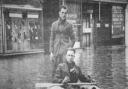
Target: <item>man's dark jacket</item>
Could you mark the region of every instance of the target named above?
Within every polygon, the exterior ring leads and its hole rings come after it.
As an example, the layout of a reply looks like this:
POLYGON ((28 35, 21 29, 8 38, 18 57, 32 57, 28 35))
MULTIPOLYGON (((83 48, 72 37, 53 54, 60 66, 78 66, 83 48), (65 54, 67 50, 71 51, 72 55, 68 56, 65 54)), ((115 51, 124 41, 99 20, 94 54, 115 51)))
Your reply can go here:
POLYGON ((70 80, 70 81, 67 82, 69 83, 75 83, 79 80, 78 79, 82 82, 91 82, 90 76, 89 78, 88 76, 86 77, 84 76, 81 71, 80 67, 76 66, 74 62, 70 63, 67 62, 59 64, 56 70, 55 78, 54 78, 53 82, 56 83, 62 83, 63 79, 64 81, 65 76, 68 76, 70 80), (73 69, 71 68, 75 68, 77 73, 74 73, 70 72, 70 69, 73 69))

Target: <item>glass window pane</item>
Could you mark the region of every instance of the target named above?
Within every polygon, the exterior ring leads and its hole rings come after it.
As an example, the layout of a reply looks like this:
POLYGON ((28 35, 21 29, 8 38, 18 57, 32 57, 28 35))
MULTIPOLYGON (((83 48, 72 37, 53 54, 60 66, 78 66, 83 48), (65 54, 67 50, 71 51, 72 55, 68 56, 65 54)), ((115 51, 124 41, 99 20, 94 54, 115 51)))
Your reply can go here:
POLYGON ((3 32, 2 34, 3 31, 2 30, 3 26, 2 28, 3 24, 2 26, 2 20, 1 9, 0 10, 0 53, 4 52, 3 51, 3 44, 2 41, 3 43, 2 37, 3 32))
POLYGON ((31 43, 30 48, 33 49, 37 48, 38 49, 42 47, 42 33, 40 27, 40 22, 39 24, 38 20, 34 19, 29 19, 28 23, 29 27, 30 39, 30 45, 31 43))
MULTIPOLYGON (((5 20, 6 42, 6 51, 9 52, 16 52, 29 51, 33 51, 38 49, 39 50, 43 48, 42 41, 43 37, 42 39, 42 32, 40 26, 39 16, 37 15, 30 15, 28 19, 27 14, 26 12, 26 15, 24 15, 21 13, 16 13, 16 12, 12 14, 6 13, 7 14, 5 20)), ((38 14, 40 13, 35 13, 38 14)))

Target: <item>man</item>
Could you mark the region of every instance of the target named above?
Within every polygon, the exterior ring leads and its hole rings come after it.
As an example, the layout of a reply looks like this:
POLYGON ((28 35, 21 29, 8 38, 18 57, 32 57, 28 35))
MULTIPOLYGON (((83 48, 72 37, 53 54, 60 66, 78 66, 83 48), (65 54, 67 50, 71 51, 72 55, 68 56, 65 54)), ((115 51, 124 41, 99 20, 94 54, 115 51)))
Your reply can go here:
POLYGON ((53 22, 51 29, 50 44, 50 59, 52 60, 53 64, 53 74, 52 74, 54 77, 55 70, 58 64, 63 62, 64 61, 63 59, 65 54, 65 50, 69 47, 72 47, 75 41, 75 39, 74 34, 72 29, 72 25, 66 21, 67 11, 68 11, 66 7, 67 6, 61 6, 59 12, 59 17, 57 21, 53 22))
POLYGON ((73 48, 69 48, 68 50, 65 59, 66 57, 66 61, 64 63, 60 63, 57 68, 56 70, 55 77, 53 81, 53 82, 58 83, 75 83, 79 80, 82 82, 91 82, 91 78, 88 76, 85 77, 82 73, 80 67, 77 66, 74 61, 75 51, 73 48))

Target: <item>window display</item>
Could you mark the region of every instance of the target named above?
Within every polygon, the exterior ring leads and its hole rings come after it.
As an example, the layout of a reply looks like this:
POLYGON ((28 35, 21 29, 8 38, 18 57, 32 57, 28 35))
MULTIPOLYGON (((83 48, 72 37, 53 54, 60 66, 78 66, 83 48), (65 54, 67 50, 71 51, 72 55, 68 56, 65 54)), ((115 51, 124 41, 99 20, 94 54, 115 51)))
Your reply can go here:
POLYGON ((33 48, 31 49, 35 48, 39 48, 42 46, 40 46, 42 42, 42 37, 41 32, 42 34, 40 27, 40 25, 38 21, 34 21, 34 20, 35 19, 31 20, 27 23, 29 23, 29 28, 30 42, 30 48, 33 48))
POLYGON ((3 51, 3 46, 2 33, 3 32, 2 29, 3 27, 2 22, 3 24, 2 20, 2 16, 1 9, 0 10, 0 53, 4 52, 3 51))
POLYGON ((20 52, 29 51, 38 50, 36 49, 41 50, 43 48, 42 41, 42 33, 40 25, 40 20, 38 14, 40 14, 36 12, 36 15, 32 15, 28 13, 24 13, 20 12, 20 13, 15 12, 11 13, 13 12, 7 12, 9 13, 4 13, 6 14, 4 19, 5 21, 5 34, 6 52, 20 52))

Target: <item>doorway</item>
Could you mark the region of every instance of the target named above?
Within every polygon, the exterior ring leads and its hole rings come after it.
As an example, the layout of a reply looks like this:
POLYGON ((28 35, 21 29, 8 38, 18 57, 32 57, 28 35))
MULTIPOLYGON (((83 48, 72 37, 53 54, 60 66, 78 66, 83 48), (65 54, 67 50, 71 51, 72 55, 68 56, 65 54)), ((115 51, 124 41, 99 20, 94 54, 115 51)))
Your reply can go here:
POLYGON ((82 39, 83 48, 84 47, 91 47, 93 44, 93 35, 92 37, 94 23, 93 14, 93 5, 88 3, 83 3, 82 6, 82 15, 83 25, 83 29, 82 36, 83 34, 82 39))
POLYGON ((101 46, 102 45, 106 46, 104 45, 111 45, 111 21, 112 23, 111 18, 112 18, 111 15, 112 13, 111 8, 111 4, 104 3, 100 3, 100 1, 98 4, 94 4, 93 6, 94 14, 93 13, 94 21, 94 29, 93 34, 94 32, 93 36, 94 40, 93 38, 94 44, 95 46, 99 46, 100 45, 101 46))

